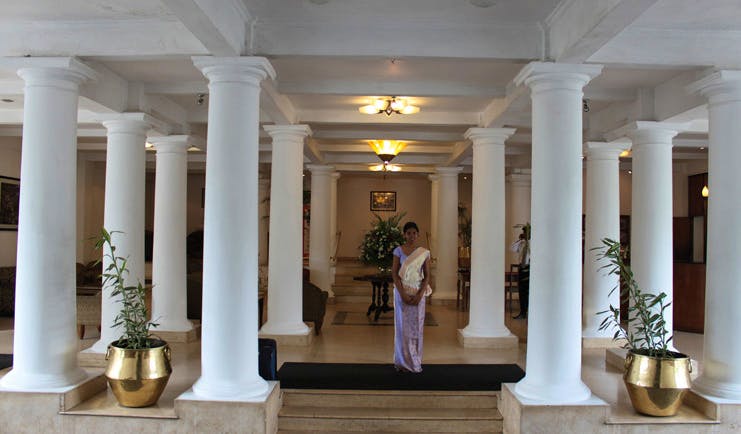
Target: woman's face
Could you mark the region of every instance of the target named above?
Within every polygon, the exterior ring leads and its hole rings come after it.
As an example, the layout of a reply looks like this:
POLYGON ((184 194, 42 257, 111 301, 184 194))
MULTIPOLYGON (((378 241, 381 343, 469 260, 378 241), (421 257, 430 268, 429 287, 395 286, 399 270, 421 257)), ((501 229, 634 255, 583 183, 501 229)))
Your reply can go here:
POLYGON ((404 233, 404 237, 407 242, 407 243, 412 244, 415 242, 418 237, 418 231, 414 228, 408 228, 404 233))

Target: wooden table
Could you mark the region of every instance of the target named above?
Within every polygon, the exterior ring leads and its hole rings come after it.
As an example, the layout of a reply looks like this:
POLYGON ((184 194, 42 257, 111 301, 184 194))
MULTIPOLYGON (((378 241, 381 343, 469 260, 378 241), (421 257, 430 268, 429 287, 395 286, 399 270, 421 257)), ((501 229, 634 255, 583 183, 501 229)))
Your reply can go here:
POLYGON ((390 273, 380 273, 355 277, 354 280, 361 281, 367 281, 371 283, 372 287, 372 292, 371 303, 366 314, 368 316, 375 311, 374 321, 377 321, 381 313, 393 311, 393 308, 388 305, 389 297, 389 284, 393 282, 393 280, 390 273))

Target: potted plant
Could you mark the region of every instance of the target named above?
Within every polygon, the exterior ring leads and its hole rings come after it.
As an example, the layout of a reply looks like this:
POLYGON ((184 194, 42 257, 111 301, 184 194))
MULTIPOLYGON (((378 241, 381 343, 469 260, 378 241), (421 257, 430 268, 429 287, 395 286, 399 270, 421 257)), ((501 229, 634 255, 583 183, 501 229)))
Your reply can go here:
POLYGON ((620 307, 611 305, 608 310, 596 313, 605 317, 600 326, 600 330, 615 330, 613 338, 616 340, 623 339, 628 350, 623 378, 634 409, 640 413, 653 416, 672 416, 676 414, 690 385, 691 364, 688 355, 669 350, 669 343, 673 337, 666 327, 664 312, 672 303, 666 303, 667 296, 663 291, 657 294, 647 293, 639 288, 634 278, 632 270, 624 261, 619 242, 606 238, 602 240, 603 245, 594 249, 598 251, 598 260, 608 262, 602 268, 607 269, 610 274, 618 275, 621 282, 611 292, 622 286, 621 296, 629 298, 630 304, 628 309, 627 328, 623 329, 620 323, 620 307))
POLYGON ((123 326, 123 335, 109 345, 106 354, 107 366, 105 375, 117 400, 124 407, 145 407, 155 404, 164 390, 171 373, 171 352, 166 342, 151 336, 149 329, 158 325, 150 322, 145 302, 145 289, 139 281, 136 286, 127 286, 123 280, 128 273, 127 258, 116 256, 116 248, 112 241, 110 232, 103 228, 96 242, 96 248, 104 250, 104 256, 111 261, 102 273, 103 286, 112 288, 111 296, 118 297, 121 308, 114 320, 114 327, 123 326))

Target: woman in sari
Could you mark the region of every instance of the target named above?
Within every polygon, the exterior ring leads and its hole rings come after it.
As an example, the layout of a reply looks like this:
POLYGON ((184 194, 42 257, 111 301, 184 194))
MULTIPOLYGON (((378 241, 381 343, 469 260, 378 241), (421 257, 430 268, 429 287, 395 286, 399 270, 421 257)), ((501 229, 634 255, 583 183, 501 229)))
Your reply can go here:
POLYGON ((429 250, 415 245, 420 232, 415 222, 408 222, 403 227, 405 243, 395 248, 393 252, 393 262, 392 273, 394 284, 395 338, 394 365, 398 371, 418 373, 422 371, 423 331, 425 315, 425 298, 431 294, 431 289, 428 283, 429 277, 429 262, 430 254, 429 250))

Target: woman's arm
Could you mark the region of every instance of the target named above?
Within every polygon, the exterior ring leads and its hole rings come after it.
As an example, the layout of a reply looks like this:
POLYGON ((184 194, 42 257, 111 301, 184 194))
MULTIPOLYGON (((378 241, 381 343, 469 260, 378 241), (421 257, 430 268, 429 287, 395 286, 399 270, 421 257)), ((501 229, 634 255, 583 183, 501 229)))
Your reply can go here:
POLYGON ((429 263, 430 257, 429 259, 429 255, 425 260, 422 266, 423 272, 423 278, 420 284, 420 288, 419 289, 414 297, 413 304, 418 304, 421 300, 428 285, 430 273, 430 268, 429 263))
POLYGON ((403 302, 409 304, 412 302, 413 298, 412 296, 406 294, 406 292, 403 287, 401 280, 399 276, 400 262, 398 256, 394 255, 393 257, 392 272, 392 277, 395 288, 397 288, 403 302))

